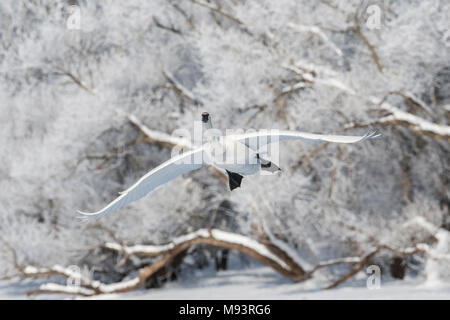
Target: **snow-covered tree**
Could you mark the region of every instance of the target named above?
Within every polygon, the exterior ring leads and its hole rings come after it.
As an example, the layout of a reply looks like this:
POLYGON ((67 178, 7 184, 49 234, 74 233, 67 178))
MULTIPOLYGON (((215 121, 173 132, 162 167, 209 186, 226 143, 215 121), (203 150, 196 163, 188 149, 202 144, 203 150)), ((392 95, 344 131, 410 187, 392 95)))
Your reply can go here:
MULTIPOLYGON (((381 249, 371 261, 389 269, 399 259, 406 265, 405 272, 435 279, 448 279, 449 204, 450 80, 450 2, 429 0, 308 1, 178 0, 88 1, 6 0, 0 2, 0 103, 0 274, 15 274, 18 266, 87 265, 110 271, 102 280, 112 282, 127 278, 110 264, 117 254, 105 253, 104 243, 112 242, 130 246, 137 244, 165 244, 178 237, 203 229, 215 228, 260 241, 262 236, 297 257, 306 271, 326 261, 348 257, 364 257, 377 248, 381 249), (208 168, 180 177, 143 199, 99 220, 96 224, 82 224, 76 217, 76 210, 100 208, 145 173, 170 157, 170 134, 181 127, 191 132, 202 111, 209 111, 216 127, 224 129, 274 128, 340 134, 360 134, 368 127, 379 128, 384 138, 363 144, 345 145, 287 142, 279 146, 282 175, 244 178, 242 188, 229 192, 220 173, 208 168)), ((326 269, 330 277, 339 278, 350 266, 326 269)), ((218 252, 204 250, 195 260, 218 252)))

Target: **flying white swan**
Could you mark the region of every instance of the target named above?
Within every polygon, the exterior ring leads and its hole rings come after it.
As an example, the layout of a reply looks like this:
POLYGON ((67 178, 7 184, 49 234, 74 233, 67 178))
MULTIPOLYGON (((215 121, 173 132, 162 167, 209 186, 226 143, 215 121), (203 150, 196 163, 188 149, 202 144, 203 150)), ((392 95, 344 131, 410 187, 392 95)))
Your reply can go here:
MULTIPOLYGON (((212 165, 221 169, 225 169, 228 175, 230 191, 240 186, 243 176, 252 175, 262 170, 273 172, 280 170, 276 165, 262 156, 261 148, 272 143, 290 139, 297 139, 345 143, 354 143, 368 139, 378 138, 382 135, 374 132, 361 136, 327 135, 293 131, 282 131, 255 132, 244 134, 222 136, 210 134, 207 142, 198 148, 174 157, 150 171, 125 191, 121 192, 120 196, 99 211, 91 213, 77 211, 84 216, 97 218, 122 207, 143 197, 169 181, 183 174, 200 168, 206 164, 212 165)), ((210 115, 205 111, 202 115, 203 126, 206 130, 213 131, 210 115)))

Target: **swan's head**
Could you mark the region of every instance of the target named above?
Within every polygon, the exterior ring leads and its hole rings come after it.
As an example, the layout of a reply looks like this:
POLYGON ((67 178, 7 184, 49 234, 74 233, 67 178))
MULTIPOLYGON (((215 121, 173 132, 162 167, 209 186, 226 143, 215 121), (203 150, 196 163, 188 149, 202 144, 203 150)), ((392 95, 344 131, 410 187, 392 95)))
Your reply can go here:
POLYGON ((203 112, 202 115, 202 122, 204 123, 208 123, 209 119, 210 121, 210 116, 208 112, 203 112))

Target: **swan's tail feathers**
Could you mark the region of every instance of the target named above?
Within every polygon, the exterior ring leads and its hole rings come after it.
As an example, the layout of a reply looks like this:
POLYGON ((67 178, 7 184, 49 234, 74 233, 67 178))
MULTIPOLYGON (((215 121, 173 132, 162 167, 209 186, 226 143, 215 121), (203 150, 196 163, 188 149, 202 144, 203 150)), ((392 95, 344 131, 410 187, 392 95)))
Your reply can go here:
POLYGON ((282 170, 276 165, 276 164, 271 161, 265 159, 261 157, 261 156, 258 152, 257 157, 259 160, 261 166, 261 170, 266 171, 273 173, 280 171, 282 170))

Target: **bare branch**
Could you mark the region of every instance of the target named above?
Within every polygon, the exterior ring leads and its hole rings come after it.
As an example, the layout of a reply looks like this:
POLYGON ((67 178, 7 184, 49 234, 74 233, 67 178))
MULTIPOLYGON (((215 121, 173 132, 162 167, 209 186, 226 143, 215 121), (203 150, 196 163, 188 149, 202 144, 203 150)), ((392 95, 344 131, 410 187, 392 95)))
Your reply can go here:
POLYGON ((360 260, 358 264, 358 265, 351 269, 351 270, 336 281, 331 284, 324 289, 329 289, 334 288, 338 286, 342 283, 349 279, 361 271, 380 250, 378 247, 377 249, 368 254, 362 258, 360 260))
POLYGON ((0 235, 0 239, 10 251, 13 259, 13 264, 16 270, 22 272, 23 269, 21 265, 19 264, 18 259, 17 253, 14 247, 5 239, 1 236, 0 235))
POLYGON ((227 13, 223 11, 219 8, 213 6, 207 3, 197 0, 191 0, 191 2, 209 9, 217 13, 234 22, 240 25, 241 25, 245 24, 240 20, 238 18, 234 17, 228 13, 227 13))
POLYGON ((147 141, 146 137, 144 135, 140 135, 140 136, 120 146, 114 148, 113 152, 109 154, 105 155, 93 156, 86 156, 87 159, 92 159, 103 160, 96 168, 100 170, 104 168, 106 164, 126 149, 141 142, 147 141))
MULTIPOLYGON (((328 198, 332 198, 331 197, 333 190, 334 185, 337 172, 337 165, 336 163, 332 171, 330 179, 330 183, 328 195, 328 198)), ((338 153, 336 157, 336 160, 339 161, 342 157, 343 151, 342 153, 342 149, 339 145, 338 147, 338 153)))
POLYGON ((370 51, 373 59, 377 67, 380 72, 383 72, 383 66, 377 53, 375 48, 364 34, 361 29, 361 28, 358 21, 356 26, 352 31, 360 37, 366 45, 370 51))
POLYGON ((196 104, 203 105, 203 104, 200 100, 196 98, 194 94, 180 83, 169 71, 165 70, 162 71, 164 76, 175 90, 178 93, 182 96, 190 100, 194 103, 196 104))
POLYGON ((360 263, 361 261, 361 257, 346 257, 344 258, 334 259, 326 261, 321 262, 307 273, 312 274, 318 270, 324 268, 336 265, 343 264, 349 264, 360 263))
POLYGON ((163 24, 154 16, 153 15, 153 20, 156 26, 160 28, 176 34, 178 35, 182 35, 182 32, 178 29, 172 26, 167 26, 163 24))
POLYGON ((67 76, 76 84, 81 88, 89 93, 93 95, 95 95, 93 91, 88 87, 77 77, 71 73, 71 72, 60 67, 56 67, 56 69, 63 73, 63 74, 67 76))
POLYGON ((292 166, 292 169, 295 170, 302 165, 306 165, 306 166, 310 167, 310 162, 308 161, 318 153, 323 150, 327 148, 330 143, 329 142, 325 142, 323 143, 306 154, 302 156, 298 162, 292 166))
POLYGON ((380 72, 383 72, 383 68, 384 68, 376 51, 375 47, 369 40, 362 31, 361 28, 360 23, 357 16, 355 14, 354 20, 355 24, 354 27, 349 28, 344 30, 337 30, 330 28, 324 27, 320 27, 324 30, 332 32, 344 34, 353 33, 360 37, 369 50, 371 54, 371 56, 377 68, 380 72))
POLYGON ((185 10, 184 10, 175 2, 170 2, 171 5, 185 18, 188 23, 191 30, 194 30, 195 28, 195 26, 193 22, 191 17, 189 17, 185 10))

